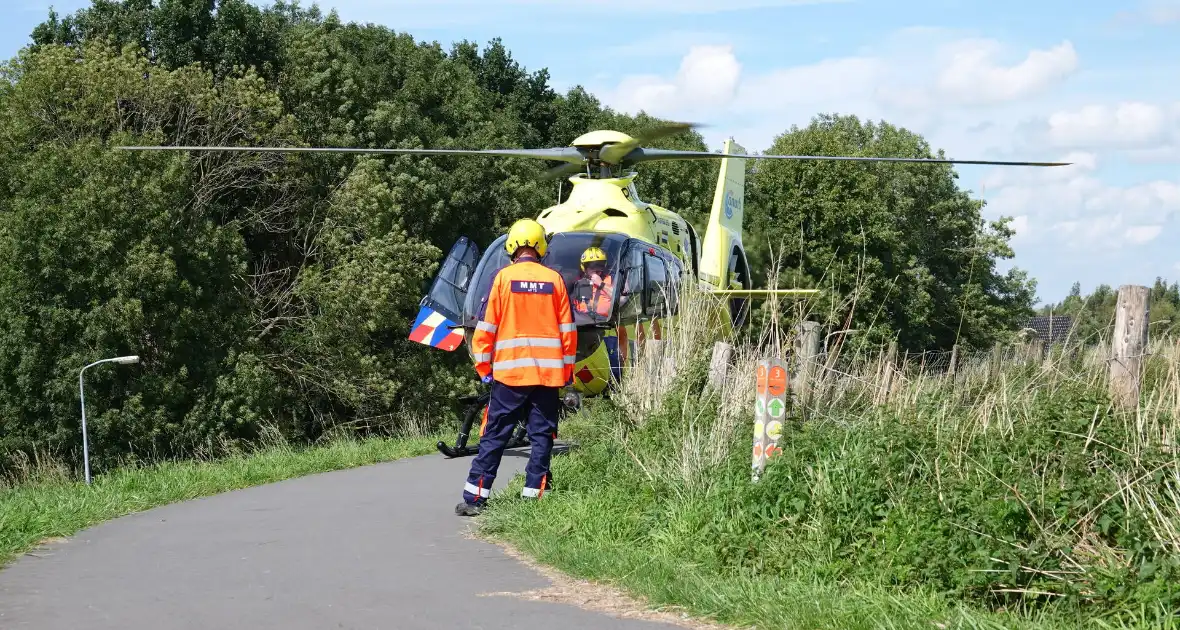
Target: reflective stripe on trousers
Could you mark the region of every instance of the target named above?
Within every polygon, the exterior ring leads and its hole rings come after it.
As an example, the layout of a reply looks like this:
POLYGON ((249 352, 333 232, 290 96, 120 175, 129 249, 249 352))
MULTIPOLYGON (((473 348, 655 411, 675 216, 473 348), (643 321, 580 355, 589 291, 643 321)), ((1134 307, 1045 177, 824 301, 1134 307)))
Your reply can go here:
POLYGON ((526 468, 524 497, 541 496, 543 489, 550 485, 551 474, 549 468, 553 444, 557 431, 557 421, 560 405, 559 388, 539 386, 509 386, 497 381, 493 383, 486 428, 479 441, 479 452, 473 460, 463 491, 464 500, 469 503, 483 503, 490 495, 490 491, 496 478, 504 451, 511 438, 518 418, 525 415, 530 443, 529 460, 526 468))

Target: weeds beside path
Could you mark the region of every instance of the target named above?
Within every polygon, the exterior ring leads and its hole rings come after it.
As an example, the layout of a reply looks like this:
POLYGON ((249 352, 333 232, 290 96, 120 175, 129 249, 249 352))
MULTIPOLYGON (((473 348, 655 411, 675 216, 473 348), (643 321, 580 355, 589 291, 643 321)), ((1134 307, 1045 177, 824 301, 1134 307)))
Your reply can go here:
POLYGON ((0 568, 46 539, 65 537, 103 521, 167 504, 291 478, 427 454, 433 451, 438 436, 337 441, 325 446, 297 449, 287 446, 270 447, 253 453, 204 462, 167 463, 149 467, 121 469, 94 478, 91 486, 59 478, 34 480, 0 491, 0 568))
POLYGON ((617 585, 659 607, 675 606, 720 623, 759 628, 1180 628, 1180 340, 1154 339, 1144 374, 1140 407, 1123 411, 1110 401, 1105 347, 1061 348, 1050 354, 1001 350, 960 361, 954 373, 936 373, 871 352, 824 364, 824 374, 795 396, 777 445, 782 449, 755 484, 751 479, 753 365, 767 350, 738 345, 732 375, 719 388, 706 386, 710 363, 710 327, 703 317, 690 316, 664 328, 662 344, 638 351, 636 362, 610 400, 595 400, 560 430, 580 448, 554 461, 555 491, 538 503, 515 499, 510 488, 483 517, 482 534, 510 542, 528 556, 579 578, 617 585))

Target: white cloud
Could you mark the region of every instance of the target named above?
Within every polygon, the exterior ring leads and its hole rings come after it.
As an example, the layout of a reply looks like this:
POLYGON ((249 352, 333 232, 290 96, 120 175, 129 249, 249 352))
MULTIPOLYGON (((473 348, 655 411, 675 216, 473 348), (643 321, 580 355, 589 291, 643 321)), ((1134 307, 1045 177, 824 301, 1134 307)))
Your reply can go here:
POLYGON ((1170 142, 1180 129, 1180 108, 1133 101, 1119 103, 1115 105, 1088 105, 1079 109, 1060 111, 1050 114, 1046 121, 1048 140, 1058 147, 1102 147, 1155 148, 1170 142))
POLYGON ((1139 226, 1128 228, 1124 233, 1124 237, 1130 244, 1143 244, 1153 240, 1158 237, 1162 230, 1163 225, 1147 225, 1145 226, 1139 226))
POLYGON ((1146 13, 1149 20, 1155 24, 1169 24, 1173 22, 1180 21, 1180 5, 1173 3, 1158 3, 1157 5, 1149 8, 1146 13))
POLYGON ((1158 25, 1172 24, 1175 21, 1180 21, 1180 1, 1172 0, 1150 0, 1144 3, 1139 14, 1153 24, 1158 25))
MULTIPOLYGON (((690 31, 672 31, 655 33, 638 40, 605 48, 602 53, 608 56, 629 58, 681 57, 695 46, 708 45, 723 45, 737 38, 729 34, 720 32, 690 31)), ((749 45, 749 38, 743 38, 743 45, 749 45)))
POLYGON ((1180 181, 1157 180, 1126 186, 1106 184, 1095 176, 1096 161, 1084 162, 1080 160, 1077 166, 1013 175, 1014 171, 997 172, 989 176, 986 215, 1025 216, 1025 230, 1034 240, 1081 251, 1113 250, 1148 243, 1158 238, 1166 225, 1180 212, 1180 181))
POLYGON ((1049 237, 1060 240, 1062 236, 1071 250, 1093 254, 1109 252, 1131 246, 1145 245, 1158 237, 1164 228, 1161 224, 1151 225, 1128 225, 1128 220, 1121 212, 1113 215, 1106 215, 1075 219, 1059 222, 1048 227, 1046 231, 1049 237))
POLYGON ((989 170, 982 179, 982 185, 989 189, 1001 189, 1009 187, 1023 187, 1033 189, 1049 184, 1058 184, 1086 180, 1088 176, 1099 168, 1099 160, 1096 153, 1082 151, 1073 151, 1066 154, 1053 156, 1051 161, 1068 162, 1070 166, 1041 169, 1018 169, 998 168, 989 170))
POLYGON ((694 46, 683 58, 678 71, 674 78, 666 79, 653 75, 638 75, 625 78, 608 98, 609 103, 625 111, 635 111, 664 112, 674 110, 685 114, 724 107, 733 100, 741 77, 741 66, 733 52, 732 46, 694 46))
POLYGON ((1122 170, 1127 179, 1116 184, 1106 179, 1124 166, 1109 153, 1113 147, 1143 162, 1180 158, 1180 104, 1116 98, 1110 103, 1062 88, 1077 73, 1080 87, 1096 79, 1079 73, 1080 55, 1069 39, 1018 50, 993 40, 967 38, 943 28, 913 28, 853 52, 808 63, 753 72, 741 62, 753 59, 719 46, 699 46, 686 56, 674 76, 632 76, 610 89, 595 88, 606 103, 625 111, 645 110, 650 114, 677 119, 725 123, 724 128, 702 130, 712 145, 732 134, 751 150, 764 150, 793 124, 804 125, 818 112, 852 113, 864 119, 884 119, 923 134, 934 149, 944 148, 950 157, 1065 161, 1072 166, 1042 169, 965 167, 960 173, 982 173, 982 181, 963 181, 963 187, 986 191, 987 217, 1010 216, 1018 265, 1026 267, 1029 255, 1041 259, 1044 269, 1033 269, 1034 276, 1056 268, 1073 253, 1077 261, 1112 260, 1139 247, 1161 247, 1180 208, 1180 180, 1165 172, 1157 178, 1122 170))
POLYGON ((759 113, 772 112, 786 107, 836 101, 854 101, 871 99, 875 89, 875 81, 887 68, 881 60, 869 57, 847 57, 825 60, 812 64, 787 68, 752 77, 742 83, 734 109, 741 113, 759 113))
POLYGON ((939 74, 936 83, 938 93, 951 102, 970 104, 989 104, 1016 100, 1036 93, 1063 80, 1077 69, 1078 57, 1071 43, 1067 41, 1046 50, 1031 50, 1020 63, 1008 66, 997 62, 1003 48, 997 41, 975 39, 956 42, 943 51, 950 57, 939 74))
POLYGON ((1116 22, 1132 23, 1145 22, 1155 25, 1165 25, 1180 21, 1180 0, 1148 0, 1137 10, 1121 12, 1115 16, 1116 22))
MULTIPOLYGON (((596 3, 574 2, 555 2, 551 0, 502 0, 492 3, 475 0, 335 0, 329 5, 338 10, 342 17, 362 14, 371 19, 378 15, 387 14, 391 21, 396 18, 407 19, 417 23, 427 24, 431 16, 443 24, 449 24, 473 12, 501 15, 506 11, 514 13, 528 13, 535 17, 538 10, 544 10, 549 17, 557 15, 603 15, 603 6, 596 3)), ((728 0, 720 2, 715 0, 629 0, 625 6, 626 13, 631 14, 713 14, 744 10, 827 4, 845 4, 854 0, 728 0)), ((256 0, 256 4, 271 4, 256 0)))
MULTIPOLYGON (((631 12, 675 13, 684 14, 708 14, 744 10, 824 4, 842 4, 852 2, 851 0, 670 0, 629 0, 626 4, 626 11, 631 12)), ((507 0, 506 3, 513 4, 553 6, 552 0, 507 0)), ((571 7, 579 7, 587 11, 600 12, 602 7, 594 3, 571 3, 571 7)), ((505 4, 504 0, 496 4, 505 4)))
MULTIPOLYGON (((1061 161, 1070 163, 1076 166, 1078 170, 1092 171, 1097 169, 1098 165, 1098 157, 1095 153, 1080 151, 1075 151, 1063 156, 1061 161)), ((1064 171, 1055 171, 1058 172, 1066 172, 1064 171)))
POLYGON ((1029 221, 1027 215, 1021 215, 1013 218, 1009 226, 1015 233, 1014 238, 1020 238, 1028 236, 1029 221))
POLYGON ((1143 149, 1128 149, 1124 154, 1129 161, 1142 164, 1163 163, 1171 163, 1180 162, 1180 146, 1173 145, 1143 149))
POLYGON ((732 48, 714 45, 692 47, 675 76, 633 75, 607 87, 592 86, 608 105, 633 113, 641 109, 655 115, 678 119, 727 120, 731 128, 718 134, 719 139, 731 132, 742 132, 749 148, 764 148, 792 123, 805 124, 818 111, 858 114, 863 118, 886 118, 892 122, 924 131, 927 137, 953 155, 981 157, 981 148, 999 149, 1019 121, 1011 121, 1002 128, 962 132, 979 124, 978 106, 1019 103, 1062 81, 1077 68, 1077 55, 1068 41, 1036 50, 1013 51, 990 39, 952 39, 953 32, 934 28, 911 28, 884 38, 879 46, 866 48, 862 54, 837 57, 755 73, 746 72, 732 48), (929 133, 932 126, 955 130, 944 136, 929 133), (709 83, 718 85, 714 91, 704 89, 709 83))

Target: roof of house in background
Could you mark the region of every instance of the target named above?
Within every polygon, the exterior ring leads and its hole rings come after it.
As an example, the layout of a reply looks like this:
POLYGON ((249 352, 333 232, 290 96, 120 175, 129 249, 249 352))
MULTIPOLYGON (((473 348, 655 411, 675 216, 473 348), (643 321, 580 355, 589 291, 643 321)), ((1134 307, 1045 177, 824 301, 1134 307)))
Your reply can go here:
POLYGON ((1024 326, 1034 330, 1038 339, 1052 343, 1064 342, 1074 324, 1071 316, 1057 315, 1050 316, 1037 316, 1029 319, 1024 326))

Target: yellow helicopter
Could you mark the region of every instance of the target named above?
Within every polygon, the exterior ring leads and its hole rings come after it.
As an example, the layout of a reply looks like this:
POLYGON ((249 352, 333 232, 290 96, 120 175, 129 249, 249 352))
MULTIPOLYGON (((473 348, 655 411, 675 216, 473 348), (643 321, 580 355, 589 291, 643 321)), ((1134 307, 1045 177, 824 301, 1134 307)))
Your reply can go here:
MULTIPOLYGON (((599 248, 608 258, 604 276, 613 279, 605 307, 596 299, 594 308, 574 308, 579 340, 572 389, 564 398, 568 407, 579 407, 583 397, 600 395, 618 380, 647 338, 660 339, 664 327, 677 315, 681 281, 694 279, 703 291, 720 296, 719 336, 727 336, 745 325, 749 300, 770 294, 809 295, 817 290, 755 290, 742 240, 746 159, 826 160, 1040 166, 1063 166, 1069 163, 846 156, 751 155, 729 138, 720 152, 690 151, 644 148, 643 143, 693 129, 693 123, 670 123, 633 136, 610 130, 593 130, 576 138, 568 147, 493 150, 284 147, 228 147, 164 146, 119 147, 132 150, 174 150, 360 153, 521 157, 566 163, 542 173, 544 179, 568 178, 573 188, 567 199, 540 211, 535 218, 545 228, 549 241, 543 263, 562 274, 573 304, 584 304, 594 290, 582 275, 581 255, 589 248, 599 248), (635 165, 650 161, 722 159, 705 236, 701 240, 691 224, 675 212, 641 200, 635 185, 635 165)), ((505 234, 484 249, 462 236, 445 257, 410 329, 409 340, 449 352, 465 344, 470 356, 470 340, 497 271, 511 262, 503 246, 505 234)), ((466 441, 477 413, 486 411, 487 394, 463 400, 469 405, 456 445, 437 444, 440 451, 451 457, 474 453, 466 441)), ((510 446, 526 444, 520 427, 510 446)))

